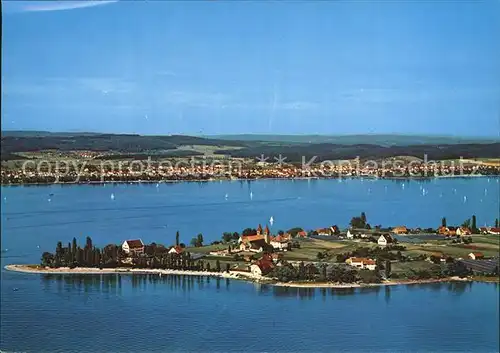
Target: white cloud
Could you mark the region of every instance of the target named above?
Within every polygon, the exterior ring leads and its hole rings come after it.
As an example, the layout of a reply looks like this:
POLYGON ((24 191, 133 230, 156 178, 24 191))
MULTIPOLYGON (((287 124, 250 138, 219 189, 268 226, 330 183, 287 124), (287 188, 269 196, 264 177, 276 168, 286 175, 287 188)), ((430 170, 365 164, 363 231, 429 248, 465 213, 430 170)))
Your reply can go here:
POLYGON ((118 0, 99 0, 77 1, 61 0, 56 1, 38 2, 30 2, 26 5, 22 6, 21 10, 27 12, 35 12, 56 11, 78 9, 104 5, 118 2, 118 0))

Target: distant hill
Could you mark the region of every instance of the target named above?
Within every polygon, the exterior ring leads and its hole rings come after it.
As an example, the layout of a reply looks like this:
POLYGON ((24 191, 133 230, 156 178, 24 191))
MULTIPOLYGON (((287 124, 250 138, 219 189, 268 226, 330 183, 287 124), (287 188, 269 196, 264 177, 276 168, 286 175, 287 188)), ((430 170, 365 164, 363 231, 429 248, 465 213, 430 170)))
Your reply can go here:
POLYGON ((150 136, 118 134, 74 133, 48 133, 39 131, 35 132, 31 131, 26 133, 22 132, 8 132, 2 132, 1 143, 1 154, 7 156, 12 153, 21 152, 33 152, 47 150, 72 151, 79 150, 128 153, 174 150, 181 146, 201 145, 208 146, 215 146, 221 148, 229 146, 232 147, 251 147, 257 145, 257 143, 251 142, 243 142, 227 140, 209 139, 200 137, 179 135, 159 136, 150 136))
POLYGON ((2 131, 1 144, 1 160, 19 159, 16 153, 52 150, 65 151, 91 151, 112 152, 112 158, 118 159, 127 157, 140 159, 148 155, 178 157, 200 155, 193 149, 182 149, 183 146, 210 146, 214 153, 240 158, 255 158, 262 155, 269 156, 283 155, 290 161, 299 162, 304 157, 308 158, 316 157, 318 161, 356 158, 385 158, 397 156, 411 156, 422 159, 426 155, 432 159, 481 158, 497 158, 500 147, 500 140, 478 139, 471 138, 406 136, 402 135, 358 135, 344 136, 296 135, 230 135, 205 137, 177 135, 149 136, 130 134, 66 133, 55 133, 39 131, 22 132, 18 131, 2 131))
POLYGON ((1 134, 2 137, 39 137, 62 136, 88 136, 99 135, 103 133, 85 132, 51 132, 47 131, 27 130, 9 130, 7 131, 2 131, 1 134))
POLYGON ((306 144, 313 143, 328 143, 346 145, 369 144, 384 146, 391 146, 395 145, 402 146, 436 144, 467 144, 490 143, 496 143, 500 142, 500 138, 468 137, 440 136, 404 135, 377 134, 343 135, 290 135, 244 134, 236 134, 234 135, 218 135, 204 136, 210 138, 244 141, 260 141, 294 143, 306 144))

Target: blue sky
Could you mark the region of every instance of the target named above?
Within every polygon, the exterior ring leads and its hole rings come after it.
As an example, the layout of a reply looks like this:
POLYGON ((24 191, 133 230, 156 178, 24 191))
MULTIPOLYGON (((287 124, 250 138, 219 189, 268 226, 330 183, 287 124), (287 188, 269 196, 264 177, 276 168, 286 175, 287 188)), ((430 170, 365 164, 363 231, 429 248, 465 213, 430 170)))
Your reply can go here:
POLYGON ((255 2, 214 0, 186 2, 166 1, 41 2, 3 2, 2 99, 2 130, 95 131, 152 134, 224 134, 228 133, 323 134, 395 133, 477 136, 499 136, 500 125, 500 1, 435 1, 423 2, 397 1, 372 2, 364 1, 255 2))

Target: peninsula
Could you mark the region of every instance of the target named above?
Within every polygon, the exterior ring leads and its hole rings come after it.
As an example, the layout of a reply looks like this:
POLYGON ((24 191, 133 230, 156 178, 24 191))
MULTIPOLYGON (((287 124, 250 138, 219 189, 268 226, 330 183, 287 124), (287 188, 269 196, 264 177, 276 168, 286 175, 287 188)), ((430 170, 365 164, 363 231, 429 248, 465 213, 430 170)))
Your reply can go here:
POLYGON ((54 253, 43 252, 40 265, 6 265, 7 270, 32 273, 81 274, 138 274, 207 276, 245 280, 284 286, 313 287, 357 287, 361 286, 421 283, 457 280, 471 280, 498 281, 499 249, 500 230, 497 219, 492 227, 477 228, 475 215, 458 227, 448 226, 444 217, 441 225, 435 229, 410 229, 404 226, 388 227, 377 226, 372 228, 363 213, 352 218, 349 228, 342 230, 335 225, 308 231, 298 227, 272 234, 268 227, 246 228, 240 233, 225 232, 220 240, 204 246, 203 234, 199 234, 191 239, 189 246, 181 242, 178 231, 175 244, 170 246, 153 243, 145 245, 141 239, 124 240, 121 245, 109 244, 102 248, 96 247, 89 236, 81 247, 75 238, 65 246, 59 241, 54 253))

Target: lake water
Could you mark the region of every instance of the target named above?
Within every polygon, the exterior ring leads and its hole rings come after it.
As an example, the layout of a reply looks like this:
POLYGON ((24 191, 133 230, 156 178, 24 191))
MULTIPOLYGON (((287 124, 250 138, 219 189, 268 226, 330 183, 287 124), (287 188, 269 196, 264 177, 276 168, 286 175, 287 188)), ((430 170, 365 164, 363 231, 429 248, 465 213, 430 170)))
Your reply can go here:
POLYGON ((75 236, 80 242, 90 235, 97 246, 139 237, 148 242, 173 243, 177 229, 186 243, 199 232, 203 233, 206 241, 219 239, 223 231, 238 231, 274 219, 273 230, 302 226, 308 229, 337 224, 345 228, 352 216, 364 211, 370 224, 436 227, 445 215, 449 224, 460 223, 475 213, 479 225, 492 223, 499 211, 499 178, 454 178, 425 181, 361 180, 323 180, 186 183, 93 185, 59 186, 2 187, 1 203, 2 257, 0 350, 41 352, 152 351, 341 351, 498 351, 499 312, 498 303, 499 288, 497 284, 465 283, 400 286, 359 290, 335 290, 287 289, 241 282, 187 277, 109 276, 76 277, 23 274, 4 271, 3 266, 12 263, 38 263, 42 251, 53 250, 57 241, 69 242, 75 236))

